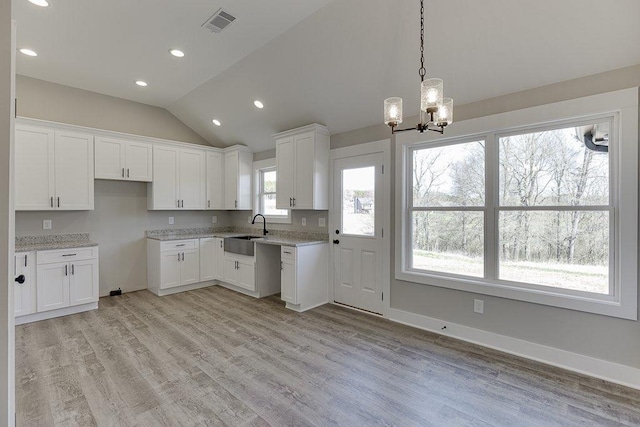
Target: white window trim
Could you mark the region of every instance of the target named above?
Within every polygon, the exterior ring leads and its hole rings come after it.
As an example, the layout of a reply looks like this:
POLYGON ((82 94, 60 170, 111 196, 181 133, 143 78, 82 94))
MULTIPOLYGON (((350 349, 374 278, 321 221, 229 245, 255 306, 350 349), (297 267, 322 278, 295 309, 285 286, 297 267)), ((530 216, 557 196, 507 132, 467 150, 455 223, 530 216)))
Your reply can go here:
MULTIPOLYGON (((396 134, 396 221, 395 279, 576 310, 628 319, 637 320, 638 206, 638 89, 634 88, 464 121, 456 123, 446 130, 446 136, 409 132, 396 134), (479 139, 538 126, 551 126, 565 122, 601 118, 605 116, 615 117, 612 132, 617 132, 617 151, 612 152, 612 175, 617 174, 610 189, 615 208, 614 215, 615 230, 611 244, 617 257, 613 260, 614 278, 614 296, 603 296, 567 291, 560 293, 549 287, 524 287, 503 282, 497 283, 482 279, 412 270, 406 267, 409 254, 410 236, 408 232, 408 207, 410 182, 408 163, 410 147, 426 142, 436 143, 446 141, 479 139)), ((495 224, 487 224, 486 236, 493 239, 495 224)), ((485 254, 488 265, 497 256, 485 254)), ((487 158, 496 156, 487 148, 487 158)), ((489 184, 486 191, 496 191, 489 184)))
MULTIPOLYGON (((272 158, 253 162, 253 168, 254 204, 253 202, 254 210, 254 215, 263 213, 260 212, 261 202, 260 184, 261 175, 261 171, 265 169, 271 169, 276 168, 276 158, 272 158)), ((291 224, 291 210, 287 210, 287 215, 283 216, 265 215, 265 216, 269 223, 291 224)))

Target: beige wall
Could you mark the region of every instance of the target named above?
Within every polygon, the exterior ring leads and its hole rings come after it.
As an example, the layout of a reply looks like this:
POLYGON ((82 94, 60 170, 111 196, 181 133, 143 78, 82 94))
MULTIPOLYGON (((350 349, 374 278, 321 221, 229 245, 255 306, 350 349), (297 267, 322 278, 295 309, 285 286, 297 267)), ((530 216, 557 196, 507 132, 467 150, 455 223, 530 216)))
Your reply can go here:
POLYGON ((95 209, 91 211, 65 212, 17 212, 16 217, 16 236, 33 235, 79 233, 90 233, 91 239, 99 244, 100 295, 103 296, 119 287, 125 292, 147 288, 147 268, 145 231, 151 229, 206 227, 212 226, 212 216, 217 215, 219 225, 229 225, 229 216, 228 212, 206 211, 147 211, 147 183, 95 180, 95 209), (52 230, 42 230, 42 223, 44 219, 52 220, 52 230), (172 215, 175 219, 175 224, 170 226, 167 219, 172 215))
MULTIPOLYGON (((503 335, 574 352, 625 365, 640 368, 640 323, 587 313, 482 295, 396 280, 394 276, 394 246, 392 243, 391 294, 390 304, 392 308, 423 315, 503 335), (478 297, 484 300, 484 315, 473 313, 473 299, 478 297)), ((640 65, 613 71, 456 107, 454 116, 458 121, 561 101, 626 88, 640 86, 640 65)), ((390 130, 383 124, 331 136, 331 148, 337 148, 389 138, 390 130)), ((405 119, 407 123, 417 122, 418 117, 405 119)), ((395 150, 392 150, 392 169, 395 165, 395 150)), ((392 189, 392 203, 398 203, 392 189)), ((391 170, 392 181, 395 181, 395 169, 391 170)), ((392 217, 392 225, 396 220, 392 217)))
POLYGON ((18 116, 102 129, 203 145, 211 145, 165 109, 66 86, 18 75, 16 89, 18 101, 18 116))
MULTIPOLYGON (((100 296, 120 287, 124 292, 147 288, 145 231, 149 229, 172 228, 208 227, 212 225, 211 216, 218 216, 218 225, 228 225, 230 218, 228 212, 169 212, 147 211, 147 183, 95 180, 95 210, 75 212, 17 212, 15 229, 17 236, 89 232, 92 239, 100 245, 100 296), (53 230, 42 231, 43 219, 52 219, 53 230), (175 225, 168 226, 168 216, 175 216, 175 225)), ((18 110, 19 116, 77 125, 205 145, 210 145, 164 109, 20 76, 17 84, 18 110)))

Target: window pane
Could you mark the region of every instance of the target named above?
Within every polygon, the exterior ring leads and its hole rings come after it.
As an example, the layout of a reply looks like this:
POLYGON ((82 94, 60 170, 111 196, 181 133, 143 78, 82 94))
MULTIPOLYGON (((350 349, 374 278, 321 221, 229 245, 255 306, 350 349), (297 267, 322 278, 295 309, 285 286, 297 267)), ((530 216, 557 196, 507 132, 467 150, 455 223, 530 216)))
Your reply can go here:
POLYGON ((422 212, 413 212, 412 219, 412 255, 411 268, 479 277, 484 277, 484 212, 454 211, 434 211, 422 212))
POLYGON ((344 169, 342 173, 342 229, 344 234, 371 236, 375 236, 375 166, 352 169, 344 169))
POLYGON ((263 171, 263 181, 262 183, 263 187, 261 193, 276 193, 276 179, 277 175, 275 170, 270 171, 263 171))
POLYGON ((262 198, 261 202, 262 206, 262 213, 267 216, 271 215, 272 216, 287 216, 288 214, 287 210, 276 209, 276 194, 265 194, 260 198, 262 198))
POLYGON ((484 206, 485 190, 485 141, 477 141, 440 147, 426 148, 413 151, 413 206, 420 207, 480 206, 484 206))
POLYGON ((609 205, 609 152, 599 150, 607 150, 609 134, 609 122, 599 124, 524 134, 499 138, 500 162, 500 205, 505 206, 552 206, 609 205), (591 142, 600 148, 586 148, 591 142))
POLYGON ((500 279, 603 294, 609 294, 609 214, 605 211, 509 211, 500 213, 500 279))

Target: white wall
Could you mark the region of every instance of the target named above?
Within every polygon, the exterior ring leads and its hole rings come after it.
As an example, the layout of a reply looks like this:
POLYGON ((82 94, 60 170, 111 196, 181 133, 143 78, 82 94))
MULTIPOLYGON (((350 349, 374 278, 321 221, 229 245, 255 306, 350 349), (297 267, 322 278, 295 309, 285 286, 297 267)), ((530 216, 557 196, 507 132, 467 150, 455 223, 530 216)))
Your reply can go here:
POLYGON ((15 46, 12 41, 11 0, 0 0, 0 277, 3 278, 0 287, 0 425, 14 425, 15 414, 14 405, 15 388, 14 375, 14 350, 13 291, 13 274, 12 263, 14 244, 13 179, 13 114, 14 58, 15 46))
MULTIPOLYGON (((390 303, 392 308, 511 337, 605 360, 640 369, 640 323, 632 321, 512 300, 476 294, 397 280, 394 277, 394 265, 395 251, 392 244, 391 291, 390 303), (473 312, 473 299, 479 297, 485 301, 485 313, 479 316, 473 312)), ((472 104, 454 107, 456 121, 463 120, 627 88, 640 86, 640 65, 631 67, 495 98, 472 104)), ((331 136, 331 148, 338 148, 391 137, 389 128, 382 124, 331 136)), ((391 173, 393 181, 391 189, 395 189, 395 169, 391 173)), ((392 150, 392 165, 396 165, 395 150, 392 150)), ((416 117, 406 119, 407 123, 418 122, 416 117)), ((398 203, 392 191, 392 203, 398 203)), ((392 225, 396 215, 392 212, 392 225)), ((395 242, 395 234, 389 241, 395 242)))

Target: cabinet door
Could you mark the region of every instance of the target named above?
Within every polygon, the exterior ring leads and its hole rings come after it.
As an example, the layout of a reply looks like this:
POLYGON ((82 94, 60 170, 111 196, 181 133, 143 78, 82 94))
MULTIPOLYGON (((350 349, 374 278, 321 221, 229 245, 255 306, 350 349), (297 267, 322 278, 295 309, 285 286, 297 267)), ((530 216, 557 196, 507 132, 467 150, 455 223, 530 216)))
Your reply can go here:
POLYGON ((207 201, 207 209, 216 210, 224 209, 223 188, 223 181, 224 177, 223 172, 223 153, 207 152, 206 159, 206 173, 207 179, 206 183, 207 201))
POLYGON ((98 301, 98 260, 94 259, 92 260, 78 261, 70 263, 69 270, 69 305, 71 306, 89 303, 98 301))
POLYGON ((14 268, 15 276, 24 275, 26 280, 21 284, 15 282, 14 293, 14 313, 16 317, 19 316, 31 314, 36 312, 36 289, 35 266, 35 252, 19 253, 15 255, 15 263, 14 268))
POLYGON ((165 289, 180 286, 180 276, 181 252, 177 251, 161 252, 161 273, 160 288, 165 289))
POLYGON ((224 184, 224 208, 227 210, 233 210, 237 209, 238 185, 238 166, 239 156, 238 152, 225 153, 224 177, 225 175, 224 184))
POLYGON ((215 257, 214 263, 215 265, 214 278, 218 280, 223 280, 224 276, 224 239, 220 238, 215 238, 215 257))
POLYGON ((62 131, 55 131, 54 161, 55 167, 55 204, 57 210, 94 210, 94 170, 93 135, 62 131))
POLYGON ((199 249, 192 249, 190 250, 183 250, 182 252, 180 266, 181 276, 180 285, 186 285, 200 282, 200 268, 199 249))
POLYGON ((69 295, 69 263, 55 263, 53 264, 38 265, 37 270, 37 311, 40 312, 68 307, 70 298, 69 295))
POLYGON ((236 285, 251 291, 256 291, 255 280, 255 263, 251 262, 238 261, 238 284, 236 285))
POLYGON ((276 206, 279 209, 290 209, 292 206, 292 198, 294 194, 294 150, 293 137, 285 137, 276 141, 276 153, 277 183, 276 206))
POLYGON ((289 259, 282 259, 281 282, 281 299, 284 301, 289 302, 293 304, 297 304, 297 291, 296 287, 295 266, 295 260, 289 259))
POLYGON ((126 179, 132 181, 151 182, 153 177, 152 168, 152 158, 153 148, 151 144, 135 142, 130 142, 126 144, 126 179))
POLYGON ((54 131, 42 128, 23 126, 16 126, 15 131, 15 210, 53 210, 54 184, 54 131))
POLYGON ((294 206, 295 209, 313 209, 314 184, 314 143, 315 139, 313 133, 305 133, 294 137, 295 148, 294 153, 295 175, 293 181, 295 188, 294 195, 295 199, 294 206))
POLYGON ((224 282, 231 284, 236 285, 238 281, 238 271, 236 267, 237 260, 229 257, 225 257, 223 264, 224 264, 223 269, 224 273, 223 274, 223 278, 224 282))
POLYGON ((253 181, 252 177, 253 171, 253 153, 239 150, 238 155, 237 193, 237 206, 238 210, 251 210, 253 205, 252 200, 252 185, 253 181))
POLYGON ((216 245, 217 243, 214 238, 202 238, 200 241, 200 282, 210 281, 216 279, 216 245))
POLYGON ((153 200, 152 209, 177 209, 179 196, 178 193, 178 169, 179 149, 175 147, 163 146, 155 146, 153 152, 153 173, 152 196, 153 200))
POLYGON ((206 173, 205 168, 206 160, 204 151, 181 149, 180 154, 179 181, 179 197, 181 201, 181 208, 188 209, 206 209, 206 173))
POLYGON ((95 179, 125 180, 125 151, 126 143, 123 141, 101 137, 96 137, 95 142, 95 179))

